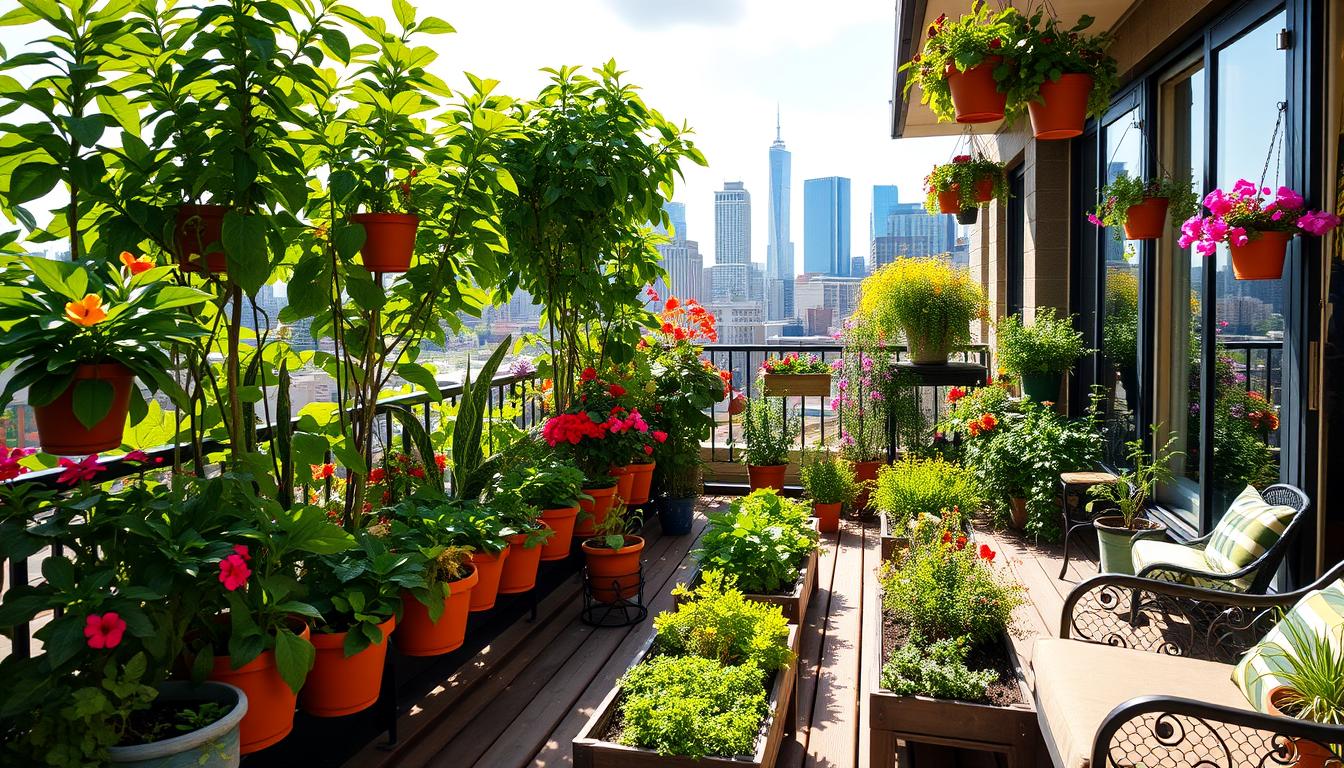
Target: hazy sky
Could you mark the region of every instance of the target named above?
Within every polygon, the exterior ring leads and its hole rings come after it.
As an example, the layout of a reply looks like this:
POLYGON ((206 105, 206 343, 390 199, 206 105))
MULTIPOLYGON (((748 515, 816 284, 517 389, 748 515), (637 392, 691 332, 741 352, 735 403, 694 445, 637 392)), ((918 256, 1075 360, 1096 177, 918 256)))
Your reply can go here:
MULTIPOLYGON (((462 71, 501 80, 500 91, 520 97, 533 96, 546 79, 538 68, 566 64, 591 66, 613 57, 628 73, 628 80, 643 87, 646 102, 672 119, 689 123, 710 167, 688 166, 675 199, 687 205, 688 229, 710 264, 713 252, 713 192, 729 179, 744 181, 753 199, 753 260, 764 263, 767 238, 768 148, 774 137, 776 104, 782 112, 783 138, 793 154, 792 231, 798 269, 803 265, 802 197, 803 179, 840 174, 852 178, 852 254, 867 254, 872 184, 897 183, 905 202, 923 199, 919 184, 933 162, 946 161, 952 139, 891 140, 889 136, 893 19, 891 0, 642 0, 487 0, 419 0, 420 14, 434 14, 454 24, 458 33, 429 39, 441 54, 431 68, 455 86, 466 86, 462 71)), ((21 50, 32 31, 0 27, 0 41, 11 54, 21 50)), ((392 18, 390 0, 349 0, 362 10, 392 18)), ((15 6, 14 0, 0 0, 0 14, 15 6)))

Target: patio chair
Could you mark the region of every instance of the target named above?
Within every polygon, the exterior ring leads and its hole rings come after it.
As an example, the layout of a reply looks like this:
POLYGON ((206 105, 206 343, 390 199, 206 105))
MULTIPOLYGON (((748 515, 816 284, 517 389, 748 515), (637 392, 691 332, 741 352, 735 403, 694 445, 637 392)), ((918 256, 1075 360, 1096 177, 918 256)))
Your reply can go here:
POLYGON ((1344 566, 1341 562, 1310 587, 1280 595, 1252 595, 1116 574, 1102 574, 1074 587, 1063 607, 1059 638, 1038 640, 1032 652, 1035 698, 1042 735, 1054 765, 1063 768, 1119 768, 1123 766, 1253 766, 1297 764, 1297 757, 1313 749, 1344 748, 1344 728, 1267 714, 1263 704, 1274 681, 1254 672, 1268 656, 1255 655, 1239 667, 1235 663, 1264 640, 1284 637, 1273 629, 1285 615, 1301 628, 1303 619, 1329 632, 1344 624, 1344 566))
POLYGON ((1161 540, 1162 531, 1142 531, 1134 537, 1132 553, 1133 571, 1140 577, 1250 594, 1264 594, 1297 532, 1305 526, 1310 501, 1303 491, 1291 485, 1272 485, 1259 492, 1249 486, 1234 501, 1213 531, 1202 537, 1183 543, 1161 540))

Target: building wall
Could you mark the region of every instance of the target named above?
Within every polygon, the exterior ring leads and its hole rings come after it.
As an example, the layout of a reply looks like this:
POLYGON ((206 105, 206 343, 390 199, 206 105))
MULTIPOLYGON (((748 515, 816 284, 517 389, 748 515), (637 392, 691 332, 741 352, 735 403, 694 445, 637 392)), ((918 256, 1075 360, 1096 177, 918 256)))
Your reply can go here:
POLYGON ((804 181, 804 272, 842 276, 849 276, 851 252, 850 213, 850 179, 841 177, 816 178, 804 181))

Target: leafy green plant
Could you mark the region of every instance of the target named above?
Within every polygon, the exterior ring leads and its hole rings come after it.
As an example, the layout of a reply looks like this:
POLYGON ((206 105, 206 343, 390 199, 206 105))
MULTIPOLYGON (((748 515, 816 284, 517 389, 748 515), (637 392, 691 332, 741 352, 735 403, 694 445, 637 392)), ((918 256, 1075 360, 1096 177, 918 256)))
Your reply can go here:
POLYGON ((974 702, 984 700, 989 686, 997 678, 992 670, 973 671, 966 666, 966 658, 969 648, 964 638, 946 638, 930 643, 917 634, 912 633, 904 646, 896 650, 883 666, 880 674, 882 687, 900 695, 917 695, 974 702))
POLYGON ((807 354, 801 355, 795 351, 780 357, 767 357, 760 367, 761 374, 780 375, 828 375, 832 372, 830 366, 815 354, 807 354))
POLYGON ((1042 6, 1029 16, 1015 14, 1006 19, 1011 28, 1009 35, 1010 61, 1006 76, 1000 80, 1001 88, 1009 97, 1005 120, 1008 124, 1021 116, 1029 102, 1041 100, 1040 87, 1069 73, 1090 75, 1094 82, 1088 98, 1086 115, 1101 120, 1110 104, 1110 99, 1119 84, 1117 62, 1105 52, 1113 40, 1108 32, 1093 34, 1086 33, 1096 19, 1083 14, 1072 27, 1067 27, 1042 6))
POLYGON ((997 324, 997 361, 1000 367, 1015 375, 1042 373, 1063 373, 1071 369, 1078 359, 1091 351, 1085 347, 1081 333, 1075 328, 1070 317, 1059 318, 1052 307, 1037 308, 1035 317, 1030 325, 1025 324, 1019 314, 1009 315, 997 324))
POLYGON ((557 453, 544 448, 544 444, 529 434, 501 450, 500 472, 496 476, 492 492, 496 494, 512 492, 518 494, 527 504, 540 509, 553 509, 577 506, 583 497, 584 473, 557 453))
POLYGON ((934 640, 964 638, 971 644, 993 640, 1010 627, 1013 610, 1025 600, 1021 587, 1004 579, 989 565, 995 554, 987 545, 969 546, 966 538, 948 532, 943 539, 935 540, 925 546, 913 547, 903 560, 885 562, 880 575, 883 605, 888 614, 920 635, 934 640))
POLYGON ((792 587, 809 555, 818 546, 819 534, 809 523, 810 511, 807 506, 783 497, 771 489, 760 489, 732 503, 726 511, 708 514, 708 523, 695 557, 702 568, 721 572, 731 577, 739 589, 755 594, 768 594, 792 587))
POLYGON ((334 633, 346 632, 343 654, 348 657, 384 640, 380 625, 390 618, 401 616, 401 591, 419 589, 424 586, 426 562, 415 550, 392 539, 390 525, 381 523, 363 528, 356 536, 357 546, 343 552, 309 558, 305 562, 303 581, 311 596, 311 601, 319 616, 314 622, 314 631, 334 633))
POLYGON ((981 155, 958 155, 949 163, 935 165, 932 171, 925 178, 926 199, 924 208, 932 215, 943 214, 939 201, 939 194, 956 190, 961 211, 973 209, 986 202, 977 199, 978 187, 987 180, 990 185, 991 200, 1006 200, 1009 195, 1004 163, 991 160, 981 155))
POLYGON ((800 477, 803 487, 809 498, 818 503, 825 504, 848 504, 852 503, 858 491, 858 484, 851 463, 838 455, 834 455, 820 445, 813 450, 803 452, 800 470, 800 477))
POLYGON ((618 684, 623 694, 620 706, 620 716, 623 727, 620 743, 656 750, 661 755, 674 755, 694 758, 753 754, 761 722, 768 711, 763 671, 754 665, 726 666, 715 660, 693 656, 658 656, 639 664, 626 673, 618 684))
POLYGON ((743 455, 743 462, 752 466, 774 466, 788 463, 790 447, 796 440, 801 429, 801 418, 796 409, 790 413, 785 398, 777 398, 778 404, 762 395, 757 395, 748 401, 743 415, 742 430, 746 445, 743 455))
POLYGON ((1284 628, 1291 651, 1278 642, 1268 643, 1264 651, 1266 658, 1279 660, 1273 670, 1263 674, 1282 680, 1284 686, 1273 701, 1285 715, 1330 725, 1344 725, 1344 654, 1340 650, 1344 645, 1344 627, 1328 627, 1318 631, 1301 625, 1290 617, 1278 625, 1284 628))
POLYGON ((1087 507, 1090 512, 1100 504, 1114 508, 1121 517, 1126 528, 1135 529, 1137 521, 1146 508, 1148 500, 1156 490, 1157 484, 1170 479, 1173 460, 1182 453, 1171 449, 1179 437, 1174 434, 1170 435, 1165 443, 1158 447, 1161 424, 1154 424, 1149 427, 1155 448, 1151 456, 1144 441, 1138 439, 1126 442, 1128 467, 1122 470, 1115 483, 1094 485, 1089 488, 1089 494, 1092 498, 1087 507))
MULTIPOLYGON (((913 60, 902 64, 900 70, 908 73, 903 96, 908 98, 910 89, 919 84, 922 103, 927 104, 940 122, 952 122, 956 117, 946 76, 951 68, 963 72, 981 64, 991 57, 1004 55, 1011 44, 1012 26, 1007 22, 1019 13, 1011 6, 997 11, 981 0, 975 0, 970 11, 953 20, 942 15, 929 27, 923 49, 913 60)), ((1001 62, 995 68, 994 79, 1002 83, 1011 71, 1011 64, 1001 62)))
POLYGON ((1088 219, 1094 225, 1112 228, 1115 239, 1124 240, 1123 228, 1128 210, 1150 198, 1161 198, 1168 200, 1168 214, 1171 225, 1175 228, 1196 213, 1198 199, 1191 180, 1178 181, 1163 171, 1156 178, 1146 181, 1137 177, 1131 177, 1126 171, 1122 171, 1099 191, 1099 204, 1093 213, 1089 214, 1088 219))
POLYGON ((637 512, 621 501, 612 505, 603 519, 594 525, 594 535, 592 540, 599 546, 618 551, 629 545, 627 539, 642 529, 643 519, 637 512))
POLYGON ((904 333, 909 344, 913 335, 926 340, 930 344, 945 348, 970 342, 970 323, 985 312, 985 300, 983 290, 967 271, 955 268, 948 259, 937 257, 908 258, 902 256, 863 279, 856 320, 869 326, 878 338, 893 339, 904 333))
POLYGON ((875 490, 872 497, 875 508, 887 517, 889 529, 895 531, 904 530, 909 521, 924 514, 941 515, 948 510, 959 510, 968 514, 978 509, 981 503, 981 496, 971 473, 957 465, 939 458, 920 459, 908 457, 895 464, 883 467, 879 471, 875 490))
POLYGON ((779 606, 747 600, 732 578, 712 570, 703 570, 700 583, 693 591, 680 584, 673 593, 690 598, 674 611, 660 613, 653 621, 657 635, 656 646, 663 653, 700 656, 729 665, 749 665, 768 672, 779 670, 792 661, 793 655, 787 646, 788 624, 779 606))

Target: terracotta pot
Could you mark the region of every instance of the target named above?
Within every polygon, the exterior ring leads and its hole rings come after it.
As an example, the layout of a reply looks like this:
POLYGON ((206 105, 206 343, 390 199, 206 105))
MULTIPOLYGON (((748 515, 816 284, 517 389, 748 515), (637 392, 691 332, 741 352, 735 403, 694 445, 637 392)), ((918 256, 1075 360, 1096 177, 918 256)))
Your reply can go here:
POLYGON ((129 408, 134 375, 130 369, 120 363, 79 364, 70 386, 54 400, 46 405, 33 407, 41 446, 46 453, 67 456, 92 454, 120 447, 129 408), (113 391, 112 404, 106 416, 91 428, 86 428, 74 414, 73 405, 74 388, 80 380, 104 380, 111 384, 113 391))
POLYGON ((638 536, 629 535, 624 537, 626 544, 619 550, 608 549, 600 539, 590 539, 583 542, 582 547, 586 557, 588 577, 593 599, 602 603, 610 603, 620 599, 627 599, 637 594, 640 575, 640 556, 644 547, 644 540, 638 536))
POLYGON ((947 190, 938 192, 937 197, 941 213, 946 214, 957 214, 961 212, 960 193, 960 188, 959 184, 953 184, 947 190))
MULTIPOLYGON (((528 534, 523 533, 508 537, 509 544, 508 555, 504 561, 498 588, 499 594, 515 594, 527 592, 535 587, 543 546, 539 544, 527 548, 525 544, 528 534)), ((570 541, 565 539, 566 545, 570 541)))
POLYGON ((974 189, 974 198, 977 203, 987 203, 993 200, 994 185, 995 179, 991 176, 987 176, 977 179, 974 189))
POLYGON ((912 329, 906 328, 905 332, 910 358, 913 363, 921 365, 941 365, 946 364, 950 351, 950 344, 934 341, 921 334, 918 329, 912 329))
MULTIPOLYGON (((234 670, 229 656, 216 656, 208 679, 233 685, 242 690, 247 697, 248 709, 240 724, 240 750, 242 754, 249 754, 276 744, 292 732, 297 696, 280 676, 273 650, 267 650, 240 668, 234 670)), ((298 635, 306 641, 311 635, 305 624, 298 635)))
POLYGON ((1259 233, 1243 246, 1229 245, 1234 277, 1239 280, 1276 280, 1282 277, 1286 248, 1294 233, 1282 231, 1267 231, 1259 233))
POLYGON ((510 553, 510 548, 507 547, 497 553, 474 552, 471 558, 472 563, 479 577, 479 581, 471 591, 470 612, 479 612, 494 608, 499 591, 504 564, 510 553))
POLYGON ((649 503, 653 476, 656 463, 651 462, 628 465, 628 473, 631 477, 630 497, 626 500, 628 505, 637 506, 649 503))
POLYGON ((409 592, 402 592, 403 615, 396 633, 396 646, 401 653, 411 656, 429 656, 445 654, 455 650, 463 645, 468 617, 471 595, 479 580, 478 572, 473 568, 472 572, 462 579, 449 583, 449 594, 444 601, 444 608, 437 621, 431 621, 427 608, 409 592))
POLYGON ((207 271, 214 273, 225 273, 227 268, 227 258, 222 249, 222 221, 230 207, 224 205, 202 204, 183 204, 178 208, 175 218, 174 236, 179 267, 182 271, 199 271, 202 260, 207 271), (218 250, 208 250, 213 243, 218 250))
POLYGON ((314 634, 311 640, 317 650, 314 665, 300 693, 300 705, 304 712, 319 717, 340 717, 362 711, 375 703, 380 693, 389 637, 395 626, 395 618, 391 617, 378 626, 382 634, 381 642, 369 646, 355 655, 347 657, 344 652, 345 632, 314 634))
POLYGON ((763 466, 749 465, 748 468, 750 489, 754 491, 764 488, 770 488, 776 490, 783 490, 785 475, 788 464, 768 465, 763 466))
POLYGON ((869 504, 872 487, 877 478, 878 470, 887 462, 881 460, 854 462, 853 466, 856 480, 862 485, 855 501, 855 509, 862 513, 866 510, 869 504))
POLYGON ((562 560, 568 557, 577 517, 579 513, 579 506, 548 509, 541 511, 541 522, 555 532, 541 547, 540 561, 553 561, 562 560))
POLYGON ((1009 498, 1010 516, 1010 526, 1019 531, 1024 529, 1027 522, 1027 517, 1026 498, 1014 496, 1009 498))
POLYGON ((1169 203, 1169 199, 1160 197, 1147 197, 1140 203, 1131 206, 1127 209, 1124 224, 1125 238, 1131 240, 1150 240, 1159 239, 1164 232, 1169 203))
POLYGON ((1069 139, 1081 135, 1086 118, 1087 104, 1094 82, 1091 75, 1075 73, 1065 73, 1057 80, 1043 83, 1040 88, 1040 100, 1033 100, 1027 104, 1035 138, 1043 140, 1069 139))
POLYGON ((1007 96, 998 90, 992 71, 1002 62, 1001 56, 986 57, 982 63, 963 72, 959 71, 954 65, 948 65, 944 75, 951 93, 956 123, 981 123, 997 121, 1004 117, 1007 96))
POLYGON ((839 526, 841 503, 819 503, 813 502, 814 515, 819 521, 818 530, 823 533, 837 532, 839 526))
POLYGON ((604 521, 616 495, 617 488, 615 484, 606 488, 587 489, 583 492, 593 498, 587 500, 581 499, 579 503, 580 511, 573 532, 574 537, 583 539, 592 536, 597 525, 604 521))
POLYGON ((364 226, 366 237, 361 252, 363 264, 368 271, 377 273, 404 272, 409 269, 414 248, 419 218, 413 214, 377 213, 352 214, 351 221, 364 226))
POLYGON ((629 500, 632 492, 634 478, 630 471, 630 466, 625 466, 613 467, 610 471, 611 476, 615 477, 617 481, 614 503, 621 503, 630 504, 629 500))
MULTIPOLYGON (((1291 740, 1295 750, 1295 761, 1282 763, 1300 768, 1323 768, 1340 765, 1339 759, 1325 746, 1312 740, 1293 738, 1291 740)), ((1267 695, 1267 705, 1268 713, 1280 717, 1291 718, 1292 716, 1285 714, 1281 705, 1282 698, 1291 690, 1286 686, 1276 686, 1267 695)))
POLYGON ((729 399, 728 410, 728 414, 731 416, 739 415, 745 411, 747 400, 745 394, 736 394, 729 399))

